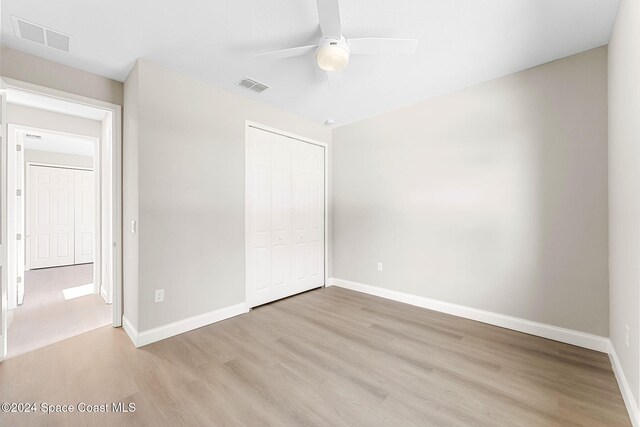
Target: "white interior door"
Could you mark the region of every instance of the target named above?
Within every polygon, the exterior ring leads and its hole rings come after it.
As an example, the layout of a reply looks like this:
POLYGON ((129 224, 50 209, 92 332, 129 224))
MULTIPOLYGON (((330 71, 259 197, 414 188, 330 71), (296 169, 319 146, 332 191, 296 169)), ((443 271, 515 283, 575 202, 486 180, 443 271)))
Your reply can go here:
POLYGON ((12 237, 7 239, 6 243, 7 257, 7 264, 8 310, 10 311, 16 308, 19 302, 18 291, 20 280, 18 256, 20 245, 23 240, 22 230, 19 227, 19 217, 21 213, 21 207, 18 201, 21 197, 21 192, 19 184, 19 161, 22 157, 21 135, 7 125, 7 178, 5 190, 7 194, 7 209, 6 213, 7 231, 7 236, 12 237))
POLYGON ((305 143, 292 143, 293 161, 293 224, 294 228, 293 281, 294 288, 303 290, 314 288, 324 284, 324 191, 324 149, 316 145, 305 143))
POLYGON ((17 304, 22 305, 24 298, 24 283, 25 261, 25 242, 26 238, 25 225, 25 181, 24 148, 24 134, 20 133, 17 138, 16 151, 16 193, 15 202, 17 232, 16 247, 16 253, 17 299, 17 304))
POLYGON ((247 303, 252 307, 321 286, 324 282, 324 148, 275 133, 249 127, 247 138, 247 263, 247 303))
POLYGON ((74 196, 75 202, 74 264, 90 263, 94 261, 95 219, 95 204, 94 175, 93 171, 87 170, 75 170, 75 192, 74 196))
POLYGON ((69 169, 32 165, 28 166, 27 192, 27 246, 28 268, 33 269, 74 264, 74 174, 75 170, 69 169))
POLYGON ((7 273, 8 257, 6 245, 7 237, 7 195, 6 191, 7 179, 7 142, 6 138, 7 134, 6 113, 6 95, 3 82, 0 79, 0 360, 4 360, 7 353, 8 307, 8 296, 7 292, 8 278, 7 273))

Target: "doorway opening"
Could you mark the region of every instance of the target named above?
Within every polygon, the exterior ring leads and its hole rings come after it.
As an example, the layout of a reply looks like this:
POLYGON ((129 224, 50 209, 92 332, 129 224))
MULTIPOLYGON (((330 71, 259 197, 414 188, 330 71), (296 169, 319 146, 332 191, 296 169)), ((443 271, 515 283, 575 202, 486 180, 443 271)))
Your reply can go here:
POLYGON ((2 203, 3 230, 2 325, 2 339, 0 343, 0 360, 22 354, 106 325, 121 326, 121 289, 120 142, 120 106, 114 105, 19 82, 5 82, 2 123, 5 134, 2 146, 4 191, 2 203))

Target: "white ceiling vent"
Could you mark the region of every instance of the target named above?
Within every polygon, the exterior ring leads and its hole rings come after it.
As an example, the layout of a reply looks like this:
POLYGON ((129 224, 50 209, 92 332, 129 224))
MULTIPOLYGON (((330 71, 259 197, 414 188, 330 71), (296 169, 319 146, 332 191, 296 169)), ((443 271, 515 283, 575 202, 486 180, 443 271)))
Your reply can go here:
POLYGON ((251 90, 258 93, 262 92, 269 88, 268 86, 255 80, 245 77, 240 81, 236 84, 238 85, 251 90))
POLYGON ((41 25, 26 21, 13 16, 11 17, 16 37, 60 50, 68 53, 70 49, 70 36, 64 34, 41 25))

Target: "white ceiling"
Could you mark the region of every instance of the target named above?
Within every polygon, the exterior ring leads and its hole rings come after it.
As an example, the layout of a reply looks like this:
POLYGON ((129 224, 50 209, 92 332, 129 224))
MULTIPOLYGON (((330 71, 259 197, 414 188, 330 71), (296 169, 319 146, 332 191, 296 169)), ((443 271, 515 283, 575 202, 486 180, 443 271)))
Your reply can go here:
POLYGON ((237 93, 320 122, 333 117, 337 126, 576 53, 607 44, 618 5, 618 0, 344 0, 340 3, 344 37, 396 37, 421 39, 415 56, 353 56, 345 72, 343 88, 331 91, 313 56, 271 61, 257 61, 252 55, 261 52, 316 43, 320 35, 315 1, 311 0, 244 0, 222 1, 188 0, 2 0, 2 44, 16 49, 121 81, 125 79, 136 58, 141 57, 237 93), (11 22, 11 14, 73 36, 69 54, 15 38, 11 22), (234 84, 246 75, 272 87, 258 95, 234 84))

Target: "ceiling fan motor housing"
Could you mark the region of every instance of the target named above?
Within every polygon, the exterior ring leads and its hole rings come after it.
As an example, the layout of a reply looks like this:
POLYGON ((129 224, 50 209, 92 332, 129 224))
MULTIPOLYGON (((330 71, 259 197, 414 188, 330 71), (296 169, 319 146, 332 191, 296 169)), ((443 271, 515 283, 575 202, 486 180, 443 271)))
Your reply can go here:
POLYGON ((340 39, 330 39, 324 38, 320 40, 316 54, 316 59, 319 67, 326 71, 338 71, 346 67, 349 61, 350 50, 345 38, 341 37, 340 39))

